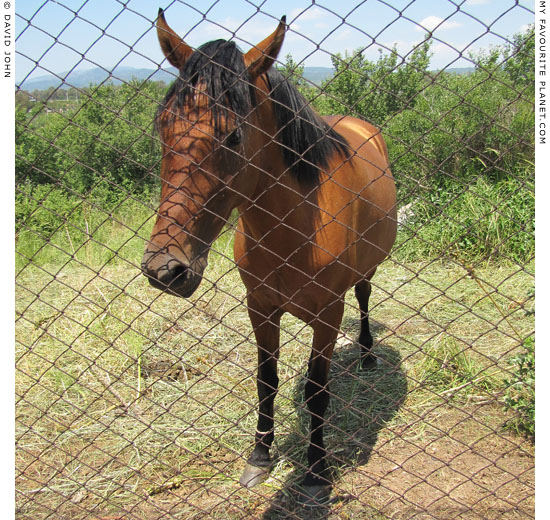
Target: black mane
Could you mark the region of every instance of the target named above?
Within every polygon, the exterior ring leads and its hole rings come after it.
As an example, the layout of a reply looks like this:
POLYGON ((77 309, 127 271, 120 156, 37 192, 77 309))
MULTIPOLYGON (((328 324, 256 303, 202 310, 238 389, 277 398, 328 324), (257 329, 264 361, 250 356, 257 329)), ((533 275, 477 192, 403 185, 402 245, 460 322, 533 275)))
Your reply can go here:
POLYGON ((270 98, 273 102, 273 109, 277 119, 279 129, 277 140, 281 145, 283 155, 286 165, 297 180, 304 185, 315 185, 319 183, 319 169, 327 170, 329 158, 336 152, 347 158, 349 152, 349 146, 346 140, 318 115, 294 85, 277 70, 272 68, 267 72, 268 82, 271 89, 270 98))
MULTIPOLYGON (((255 88, 252 84, 244 63, 243 54, 234 43, 223 40, 216 40, 205 44, 192 54, 179 72, 179 76, 169 89, 157 114, 156 123, 158 127, 160 113, 167 108, 175 118, 179 109, 193 102, 198 83, 210 100, 216 137, 222 136, 226 129, 222 128, 221 121, 229 117, 229 111, 235 112, 239 121, 245 119, 255 103, 255 88)), ((347 157, 348 144, 346 140, 317 115, 297 89, 279 72, 273 68, 267 72, 268 84, 271 90, 270 95, 279 130, 276 139, 280 146, 285 163, 295 179, 305 187, 319 184, 319 169, 328 169, 328 161, 335 152, 347 157)))

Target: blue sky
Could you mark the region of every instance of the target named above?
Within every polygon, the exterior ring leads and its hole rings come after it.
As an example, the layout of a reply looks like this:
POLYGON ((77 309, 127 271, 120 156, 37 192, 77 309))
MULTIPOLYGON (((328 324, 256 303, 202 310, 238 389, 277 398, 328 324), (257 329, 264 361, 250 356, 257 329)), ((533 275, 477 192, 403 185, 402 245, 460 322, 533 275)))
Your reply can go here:
POLYGON ((244 51, 274 30, 280 17, 285 14, 290 25, 280 57, 291 53, 295 59, 309 66, 331 66, 330 54, 364 48, 369 59, 376 59, 380 47, 391 48, 394 44, 403 57, 420 41, 427 30, 434 30, 431 68, 468 66, 468 52, 504 43, 504 38, 526 29, 527 25, 534 22, 534 0, 481 0, 286 0, 164 0, 160 3, 144 0, 21 0, 16 3, 16 81, 53 72, 59 73, 74 68, 83 69, 101 66, 110 70, 116 65, 148 68, 167 67, 158 45, 152 23, 159 7, 165 8, 168 24, 193 47, 217 38, 234 38, 244 51))

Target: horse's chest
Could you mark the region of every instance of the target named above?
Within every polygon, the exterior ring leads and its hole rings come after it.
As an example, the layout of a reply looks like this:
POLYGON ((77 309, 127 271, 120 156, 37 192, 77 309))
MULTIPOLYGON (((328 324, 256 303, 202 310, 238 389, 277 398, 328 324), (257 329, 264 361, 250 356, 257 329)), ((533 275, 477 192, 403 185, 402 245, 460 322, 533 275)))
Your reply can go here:
POLYGON ((354 270, 348 269, 353 262, 355 247, 346 243, 346 229, 335 230, 336 222, 324 226, 320 223, 305 230, 298 227, 297 222, 288 223, 281 222, 262 234, 239 228, 243 232, 236 234, 235 249, 235 257, 243 280, 249 292, 258 295, 270 303, 295 315, 301 308, 310 310, 337 298, 349 288, 354 270))
POLYGON ((286 256, 279 255, 266 248, 258 246, 251 248, 238 264, 241 276, 250 294, 254 294, 255 298, 263 300, 266 305, 277 307, 307 321, 321 308, 329 302, 340 296, 349 286, 349 275, 338 261, 330 263, 321 264, 315 261, 315 251, 311 246, 297 250, 286 256))

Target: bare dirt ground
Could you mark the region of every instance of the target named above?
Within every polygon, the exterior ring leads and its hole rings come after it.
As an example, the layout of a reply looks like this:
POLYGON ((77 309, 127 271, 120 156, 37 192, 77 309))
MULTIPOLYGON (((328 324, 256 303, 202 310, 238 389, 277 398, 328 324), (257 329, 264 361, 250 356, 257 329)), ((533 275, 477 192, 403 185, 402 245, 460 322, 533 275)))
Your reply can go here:
MULTIPOLYGON (((491 404, 458 410, 446 411, 440 415, 434 429, 417 438, 407 436, 402 430, 392 439, 388 432, 373 447, 367 461, 354 466, 340 465, 340 475, 335 479, 331 501, 328 505, 312 510, 305 509, 297 503, 298 489, 292 477, 281 483, 274 477, 253 490, 240 489, 237 480, 243 462, 228 455, 217 463, 221 475, 233 475, 233 480, 221 477, 207 481, 185 479, 178 488, 166 490, 138 507, 134 512, 137 518, 159 519, 168 513, 174 518, 277 519, 404 519, 478 520, 534 518, 534 446, 501 432, 481 431, 477 420, 472 419, 470 413, 500 414, 491 404)), ((129 519, 135 516, 121 516, 129 519)))

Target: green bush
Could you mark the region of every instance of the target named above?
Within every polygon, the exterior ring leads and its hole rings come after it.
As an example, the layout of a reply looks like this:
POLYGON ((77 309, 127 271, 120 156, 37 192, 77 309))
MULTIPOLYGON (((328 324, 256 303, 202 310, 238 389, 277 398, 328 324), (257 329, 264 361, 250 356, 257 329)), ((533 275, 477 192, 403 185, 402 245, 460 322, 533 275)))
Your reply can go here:
POLYGON ((330 115, 334 114, 351 115, 363 118, 381 127, 390 116, 414 105, 418 94, 425 86, 429 60, 430 41, 428 39, 415 47, 406 60, 401 58, 395 48, 387 55, 381 52, 378 61, 370 61, 363 56, 361 49, 351 54, 337 54, 332 57, 334 76, 326 80, 321 87, 323 96, 317 96, 309 89, 306 95, 322 115, 330 115))
POLYGON ((451 191, 437 190, 424 193, 412 207, 413 215, 399 230, 397 242, 392 253, 396 258, 413 261, 440 257, 451 258, 464 262, 487 260, 506 260, 521 263, 530 261, 534 256, 535 247, 534 238, 534 182, 530 180, 507 179, 494 183, 479 177, 462 191, 455 194, 451 191))
POLYGON ((88 88, 81 96, 81 105, 72 113, 47 113, 39 107, 29 114, 19 109, 16 114, 16 183, 29 181, 35 184, 54 183, 61 184, 78 193, 84 194, 100 185, 106 190, 117 192, 149 192, 157 183, 157 177, 152 173, 158 170, 161 156, 160 146, 154 134, 153 125, 154 115, 167 87, 163 83, 136 80, 118 87, 110 84, 88 88))
POLYGON ((526 433, 531 436, 535 436, 535 354, 534 337, 528 337, 523 344, 524 351, 511 359, 510 364, 513 375, 505 382, 508 386, 505 397, 505 402, 506 406, 517 414, 516 418, 510 423, 517 431, 526 433))
MULTIPOLYGON (((86 89, 80 96, 80 105, 71 113, 46 112, 45 105, 39 103, 28 113, 22 107, 16 111, 16 198, 15 202, 17 249, 17 266, 24 266, 30 261, 39 265, 53 263, 62 264, 72 258, 96 264, 113 260, 120 256, 116 247, 123 247, 123 240, 138 243, 131 237, 136 233, 111 221, 115 218, 139 227, 151 217, 154 195, 158 188, 158 172, 161 154, 159 145, 153 131, 154 115, 166 88, 162 83, 132 81, 122 86, 105 85, 86 89)), ((138 258, 137 252, 131 252, 132 259, 138 258)))
POLYGON ((531 84, 517 79, 519 73, 529 76, 534 72, 532 56, 527 52, 535 38, 531 29, 524 34, 513 38, 517 47, 508 46, 475 56, 476 70, 469 74, 439 73, 416 97, 414 107, 400 112, 387 119, 383 129, 387 138, 392 169, 398 186, 398 205, 413 203, 414 218, 400 233, 398 252, 409 259, 444 256, 465 261, 502 258, 517 262, 530 261, 534 254, 534 121, 533 92, 531 84))
POLYGON ((417 96, 414 110, 404 110, 387 121, 385 128, 393 171, 399 184, 399 193, 401 201, 409 201, 424 195, 423 191, 453 193, 465 190, 471 182, 480 177, 494 183, 510 177, 532 178, 534 158, 534 112, 530 98, 518 95, 516 91, 505 82, 504 72, 499 71, 490 76, 482 70, 467 75, 443 74, 437 78, 437 82, 428 87, 417 96))
POLYGON ((82 200, 53 185, 37 185, 27 182, 17 186, 15 205, 15 211, 16 233, 19 235, 26 232, 33 232, 48 236, 59 229, 68 219, 76 219, 80 214, 82 207, 82 200))

